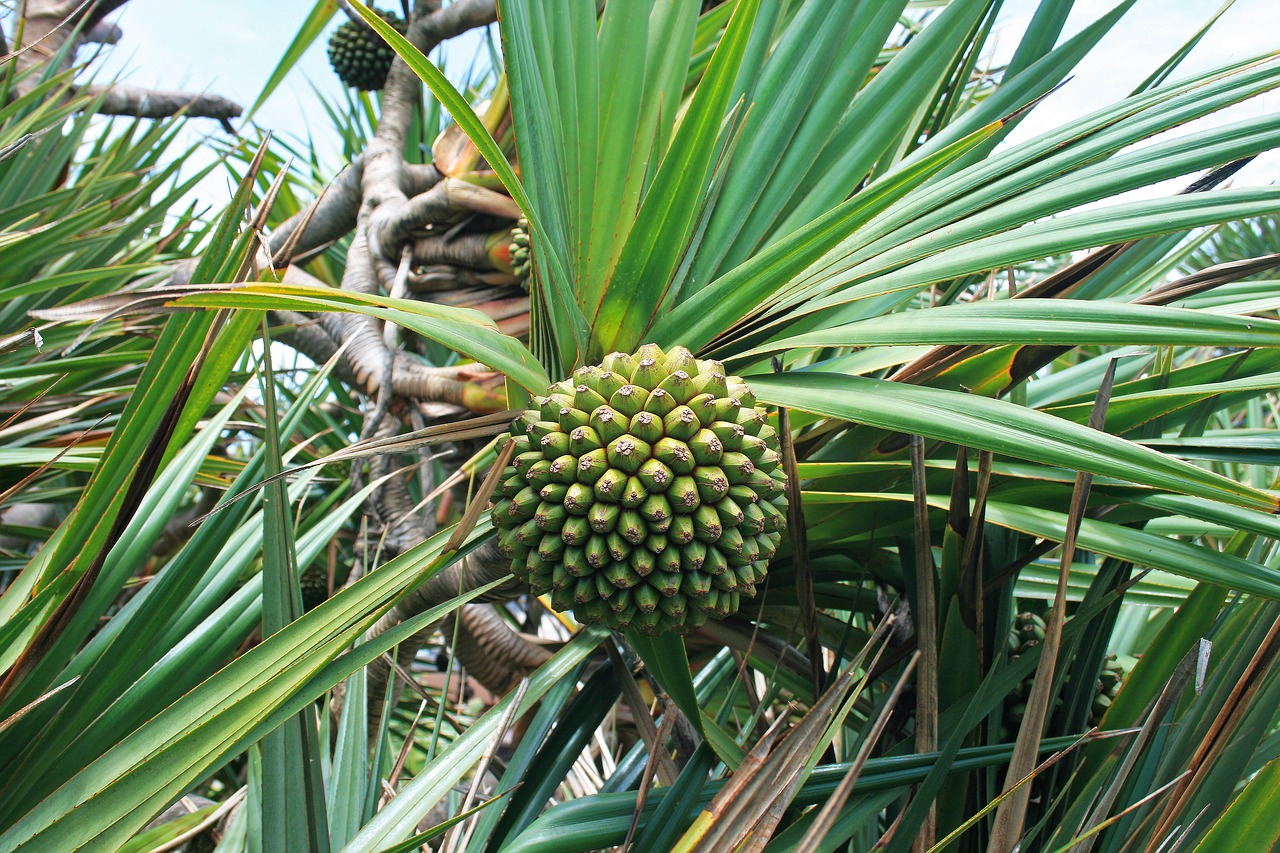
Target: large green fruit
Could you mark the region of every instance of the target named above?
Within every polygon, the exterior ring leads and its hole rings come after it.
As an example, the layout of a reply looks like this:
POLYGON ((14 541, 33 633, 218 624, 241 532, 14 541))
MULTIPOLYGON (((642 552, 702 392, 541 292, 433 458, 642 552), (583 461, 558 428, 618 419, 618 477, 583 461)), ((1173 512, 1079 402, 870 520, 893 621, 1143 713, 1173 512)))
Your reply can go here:
MULTIPOLYGON (((390 46, 363 24, 348 20, 336 29, 329 40, 328 55, 331 66, 337 75, 346 85, 363 90, 382 90, 395 54, 390 46)), ((376 10, 376 14, 403 35, 406 31, 406 22, 392 13, 376 10)))
POLYGON ((572 609, 579 621, 654 634, 669 630, 688 633, 706 620, 736 613, 742 597, 753 597, 778 546, 786 523, 785 477, 780 462, 778 435, 742 379, 725 375, 720 362, 696 359, 682 346, 667 352, 650 343, 634 354, 614 353, 555 385, 510 427, 518 447, 511 466, 503 473, 492 513, 503 553, 512 559, 512 571, 538 594, 549 593, 556 610, 572 609))

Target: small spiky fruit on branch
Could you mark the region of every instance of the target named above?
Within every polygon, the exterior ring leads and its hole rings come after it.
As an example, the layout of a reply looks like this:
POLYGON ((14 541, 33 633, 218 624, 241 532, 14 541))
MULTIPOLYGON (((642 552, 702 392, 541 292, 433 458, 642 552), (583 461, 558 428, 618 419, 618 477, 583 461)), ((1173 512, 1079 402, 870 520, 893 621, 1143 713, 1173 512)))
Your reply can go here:
POLYGON ((550 593, 553 607, 562 611, 572 608, 579 621, 649 634, 692 631, 709 618, 723 618, 737 611, 743 597, 753 597, 786 525, 785 475, 780 465, 778 436, 742 378, 726 375, 720 362, 696 359, 682 346, 667 352, 650 343, 634 354, 612 353, 598 366, 585 366, 554 387, 510 427, 518 449, 502 480, 492 513, 501 534, 498 547, 512 560, 512 571, 538 594, 550 593))
MULTIPOLYGON (((381 90, 385 85, 387 76, 396 55, 391 47, 361 22, 347 21, 336 29, 330 39, 327 52, 331 67, 344 84, 361 90, 381 90)), ((376 14, 403 35, 407 29, 407 22, 392 13, 376 10, 376 14)))

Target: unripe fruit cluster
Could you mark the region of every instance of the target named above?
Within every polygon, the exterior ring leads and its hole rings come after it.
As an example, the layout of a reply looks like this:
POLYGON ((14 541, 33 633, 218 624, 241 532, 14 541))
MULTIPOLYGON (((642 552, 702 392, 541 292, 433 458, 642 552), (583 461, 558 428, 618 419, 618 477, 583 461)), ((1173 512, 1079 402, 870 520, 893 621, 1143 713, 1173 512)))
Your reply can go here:
MULTIPOLYGON (((1130 656, 1108 653, 1105 657, 1096 683, 1088 721, 1090 725, 1099 725, 1138 660, 1130 656)), ((1048 625, 1040 615, 1030 612, 1019 612, 1014 617, 1014 623, 1008 639, 1009 660, 1014 660, 1044 642, 1048 625)), ((1005 708, 1004 735, 1011 739, 1021 725, 1034 682, 1034 672, 1013 688, 1005 708)), ((1060 696, 1055 707, 1063 703, 1060 696)))
MULTIPOLYGON (((362 90, 382 90, 395 55, 392 48, 380 37, 363 24, 348 20, 337 28, 330 38, 327 51, 331 66, 337 75, 346 85, 362 90)), ((374 10, 376 14, 403 35, 407 28, 405 21, 392 13, 374 10)))
POLYGON ((512 239, 508 248, 513 269, 513 274, 524 282, 527 290, 527 281, 530 275, 532 263, 528 223, 522 216, 512 230, 512 239))
POLYGON ((538 594, 549 593, 556 610, 573 609, 578 621, 651 634, 692 631, 708 618, 723 618, 738 610, 743 597, 753 597, 778 546, 786 523, 785 476, 781 467, 777 435, 741 378, 726 376, 720 362, 696 359, 682 346, 667 352, 650 343, 634 354, 612 353, 600 365, 581 368, 569 379, 555 385, 510 427, 517 451, 498 488, 492 513, 503 553, 512 559, 512 571, 538 594))

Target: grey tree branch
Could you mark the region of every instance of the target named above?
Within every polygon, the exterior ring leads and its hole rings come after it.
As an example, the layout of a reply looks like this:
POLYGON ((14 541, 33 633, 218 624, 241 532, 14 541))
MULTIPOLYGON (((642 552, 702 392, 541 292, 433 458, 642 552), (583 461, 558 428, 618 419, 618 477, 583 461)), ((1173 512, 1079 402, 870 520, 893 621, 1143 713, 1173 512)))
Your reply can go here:
POLYGON ((429 223, 436 224, 457 220, 470 213, 481 213, 514 220, 520 216, 519 208, 509 196, 456 178, 445 178, 430 189, 394 205, 394 209, 381 215, 377 220, 377 238, 384 241, 387 246, 397 246, 411 239, 415 233, 429 223))
MULTIPOLYGON (((366 204, 373 208, 366 225, 372 250, 389 260, 398 257, 398 243, 404 239, 398 227, 402 208, 409 200, 401 188, 400 176, 403 168, 403 149, 414 106, 419 96, 421 84, 416 75, 403 61, 397 58, 392 65, 382 97, 383 110, 375 136, 366 153, 367 158, 362 185, 366 204)), ((494 0, 460 0, 446 8, 413 20, 405 36, 425 55, 444 40, 497 20, 494 0)))
POLYGON ((107 86, 89 85, 80 90, 85 94, 101 98, 96 111, 101 114, 139 117, 144 118, 165 118, 181 114, 190 117, 211 118, 223 121, 242 115, 242 106, 228 99, 214 94, 156 90, 126 86, 107 86))
POLYGON ((19 93, 29 90, 37 75, 28 73, 62 55, 59 70, 67 68, 74 59, 74 46, 68 47, 68 42, 76 37, 77 27, 91 6, 91 0, 27 0, 22 11, 23 21, 15 27, 13 53, 7 59, 16 63, 19 80, 16 87, 19 93))
MULTIPOLYGON (((517 683, 550 658, 551 654, 547 649, 530 641, 511 627, 492 604, 466 606, 460 615, 464 629, 458 632, 458 638, 453 650, 455 656, 469 674, 493 693, 501 695, 514 688, 517 683)), ((442 632, 448 637, 451 633, 447 619, 442 632)))
MULTIPOLYGON (((259 266, 280 268, 299 261, 355 229, 364 199, 361 186, 366 157, 362 154, 356 157, 349 166, 340 173, 308 208, 292 216, 273 230, 268 242, 272 258, 260 255, 259 266)), ((443 176, 433 164, 406 164, 402 174, 402 190, 406 195, 413 196, 426 192, 442 180, 443 176)))
MULTIPOLYGON (((366 394, 376 397, 381 387, 382 376, 388 353, 379 320, 362 314, 332 314, 324 314, 320 320, 333 339, 347 344, 345 356, 354 373, 358 387, 366 394)), ((465 383, 452 378, 456 371, 427 367, 397 348, 391 351, 392 365, 392 389, 401 396, 457 405, 462 405, 465 383)), ((376 293, 379 287, 362 230, 357 229, 348 253, 342 284, 344 290, 361 293, 376 293)))
MULTIPOLYGON (((418 401, 420 410, 445 405, 461 414, 465 412, 461 403, 465 382, 461 375, 475 372, 474 368, 463 367, 431 368, 402 350, 392 349, 392 390, 398 397, 418 401)), ((329 314, 312 315, 289 311, 272 311, 273 323, 286 327, 276 333, 278 340, 305 355, 316 364, 323 364, 336 354, 349 332, 345 320, 349 315, 329 314)), ((376 351, 358 347, 354 358, 351 353, 353 345, 340 357, 334 369, 334 377, 366 394, 375 395, 379 389, 380 373, 385 345, 379 336, 376 351)), ((324 287, 322 282, 295 266, 290 266, 282 278, 287 283, 324 287)), ((376 321, 366 318, 371 324, 362 333, 377 334, 376 321)), ((189 275, 189 270, 181 270, 183 276, 176 276, 167 283, 172 284, 189 275)))
POLYGON ((123 36, 123 32, 116 24, 99 21, 86 31, 81 40, 86 43, 91 43, 111 45, 117 44, 123 36))
MULTIPOLYGON (((15 44, 11 62, 15 62, 20 76, 16 87, 19 94, 27 91, 39 81, 38 69, 57 60, 59 72, 73 65, 79 47, 89 43, 116 44, 122 36, 120 28, 103 20, 106 15, 124 5, 125 0, 27 0, 22 31, 22 44, 15 44)), ((124 86, 91 86, 79 89, 82 94, 101 98, 96 111, 102 114, 132 116, 147 118, 166 118, 183 113, 189 116, 217 119, 229 128, 228 120, 241 114, 241 107, 228 99, 210 94, 154 90, 124 86)))
MULTIPOLYGON (((434 532, 434 520, 429 512, 424 512, 416 507, 403 476, 393 476, 371 496, 367 503, 385 531, 384 550, 388 557, 395 556, 413 547, 434 532)), ((382 454, 371 458, 369 475, 371 479, 379 479, 394 472, 399 463, 394 454, 382 454)), ((375 431, 374 438, 393 438, 399 431, 395 419, 385 418, 381 427, 375 431)))
MULTIPOLYGON (((380 280, 390 277, 405 243, 413 239, 413 232, 424 225, 450 221, 461 211, 482 209, 514 218, 518 215, 509 199, 500 202, 471 187, 455 187, 452 181, 440 181, 424 191, 405 192, 411 183, 403 156, 408 129, 422 83, 402 60, 394 60, 382 96, 382 112, 375 135, 365 152, 359 184, 363 204, 348 261, 348 271, 357 270, 350 279, 344 277, 343 288, 377 287, 380 280)), ((400 602, 369 630, 372 637, 468 588, 509 574, 509 563, 498 554, 494 542, 488 543, 469 558, 440 573, 400 602)), ((495 0, 460 0, 441 10, 432 0, 418 0, 406 37, 425 55, 446 39, 496 20, 495 0)), ((472 609, 466 610, 459 627, 466 638, 459 651, 465 655, 503 659, 508 672, 521 667, 522 655, 537 657, 526 642, 497 618, 505 634, 495 624, 479 623, 472 609), (502 637, 485 643, 482 634, 502 637)), ((383 697, 391 667, 381 658, 368 667, 369 697, 383 697)), ((430 635, 419 635, 400 646, 406 662, 430 635)), ((489 594, 490 600, 507 599, 518 592, 515 584, 508 584, 489 594)), ((368 338, 373 329, 349 329, 347 334, 368 338)), ((368 719, 377 721, 379 714, 371 707, 368 719)))

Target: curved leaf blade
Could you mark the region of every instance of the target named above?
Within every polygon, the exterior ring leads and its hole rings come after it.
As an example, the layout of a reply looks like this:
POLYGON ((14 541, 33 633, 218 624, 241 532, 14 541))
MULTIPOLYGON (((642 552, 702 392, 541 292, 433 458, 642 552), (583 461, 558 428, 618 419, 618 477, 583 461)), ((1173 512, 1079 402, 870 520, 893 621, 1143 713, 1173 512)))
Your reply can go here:
POLYGON ((187 295, 171 303, 180 307, 215 307, 317 311, 354 311, 387 320, 436 341, 503 373, 535 395, 544 393, 552 382, 534 356, 515 339, 499 331, 489 318, 477 311, 423 302, 302 285, 276 284, 253 284, 244 286, 187 295))
POLYGON ((852 376, 818 373, 754 377, 751 384, 759 399, 767 403, 908 434, 913 434, 1037 462, 1270 512, 1280 511, 1280 498, 1114 436, 1011 403, 961 393, 852 376))
POLYGON ((742 359, 788 349, 890 345, 981 345, 1036 344, 1066 346, 1213 346, 1245 348, 1280 345, 1280 321, 1222 315, 1187 309, 1138 304, 1055 299, 1020 299, 953 304, 880 316, 777 340, 741 354, 742 359))
MULTIPOLYGON (((350 673, 401 639, 402 630, 423 624, 422 619, 438 619, 486 588, 475 589, 351 651, 340 659, 334 659, 406 591, 449 564, 458 553, 446 550, 452 527, 366 576, 272 636, 206 680, 93 762, 0 835, 0 850, 64 851, 95 842, 111 847, 122 843, 158 811, 216 764, 262 737, 350 673)), ((487 523, 473 533, 473 543, 488 533, 487 523)))

